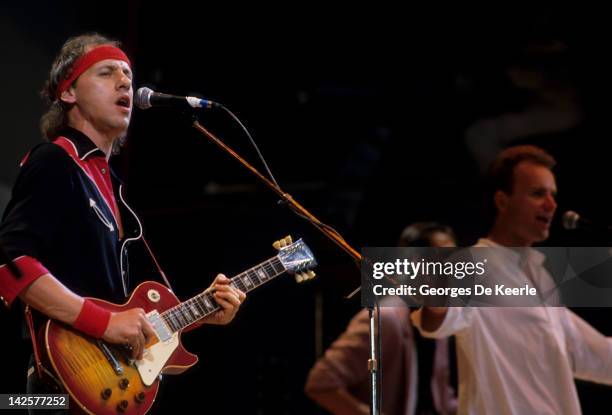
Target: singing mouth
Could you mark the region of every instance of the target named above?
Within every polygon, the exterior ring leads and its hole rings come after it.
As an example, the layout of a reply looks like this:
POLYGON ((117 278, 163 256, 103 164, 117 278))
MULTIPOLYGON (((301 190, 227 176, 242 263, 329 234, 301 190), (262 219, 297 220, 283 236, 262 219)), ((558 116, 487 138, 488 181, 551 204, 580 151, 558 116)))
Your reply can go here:
POLYGON ((124 97, 119 98, 116 102, 116 105, 129 109, 130 107, 130 100, 129 98, 124 96, 124 97))
POLYGON ((536 215, 536 220, 541 223, 549 227, 552 221, 552 217, 541 215, 537 216, 536 215))

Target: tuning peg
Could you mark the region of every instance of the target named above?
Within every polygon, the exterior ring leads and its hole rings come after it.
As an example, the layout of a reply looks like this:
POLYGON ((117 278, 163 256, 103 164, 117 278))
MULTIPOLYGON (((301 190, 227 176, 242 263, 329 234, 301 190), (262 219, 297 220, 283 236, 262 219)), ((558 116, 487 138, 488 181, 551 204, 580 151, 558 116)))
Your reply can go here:
POLYGON ((273 247, 277 250, 281 250, 280 249, 292 244, 293 242, 292 238, 290 235, 286 236, 286 237, 276 241, 273 243, 273 247))
POLYGON ((311 270, 307 270, 309 271, 306 271, 306 275, 308 276, 308 279, 314 279, 316 276, 315 272, 311 270))
POLYGON ((298 273, 296 274, 295 275, 295 279, 297 283, 301 283, 305 281, 305 279, 303 275, 299 273, 298 273))
POLYGON ((287 246, 291 245, 292 241, 292 240, 291 236, 286 236, 285 238, 281 239, 280 243, 283 248, 287 246))

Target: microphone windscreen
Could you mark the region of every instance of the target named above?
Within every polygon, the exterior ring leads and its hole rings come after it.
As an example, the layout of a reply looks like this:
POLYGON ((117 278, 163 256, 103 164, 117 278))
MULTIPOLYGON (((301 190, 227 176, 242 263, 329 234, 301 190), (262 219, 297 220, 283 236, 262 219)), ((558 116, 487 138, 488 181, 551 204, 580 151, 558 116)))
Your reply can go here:
POLYGON ((136 92, 134 99, 134 105, 141 109, 146 109, 151 108, 150 96, 154 91, 149 88, 145 87, 140 87, 136 92))
POLYGON ((565 212, 562 217, 562 224, 564 228, 569 230, 573 230, 577 228, 579 219, 580 219, 580 215, 575 212, 570 210, 565 212))

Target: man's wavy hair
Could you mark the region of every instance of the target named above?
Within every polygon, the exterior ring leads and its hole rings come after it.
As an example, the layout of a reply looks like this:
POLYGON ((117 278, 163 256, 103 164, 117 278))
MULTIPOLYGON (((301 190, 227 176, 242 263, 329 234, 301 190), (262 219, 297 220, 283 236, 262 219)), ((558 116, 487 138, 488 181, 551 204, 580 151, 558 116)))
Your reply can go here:
POLYGON ((491 198, 496 191, 501 190, 508 194, 512 193, 514 185, 514 171, 517 165, 523 162, 527 162, 542 166, 552 171, 556 164, 556 161, 553 156, 543 149, 532 145, 519 145, 507 148, 500 153, 490 167, 487 178, 487 184, 489 193, 491 198))
MULTIPOLYGON (((111 39, 96 33, 88 33, 79 36, 73 37, 67 40, 54 60, 49 75, 41 92, 41 95, 48 105, 48 109, 41 118, 40 123, 40 128, 43 135, 47 140, 51 141, 55 139, 61 131, 68 126, 68 112, 72 105, 65 103, 57 98, 56 91, 59 83, 69 77, 74 63, 78 58, 87 52, 89 48, 104 45, 112 45, 117 47, 121 46, 120 42, 111 39)), ((125 137, 120 137, 113 149, 114 154, 118 151, 119 146, 123 144, 125 137)))
POLYGON ((494 202, 494 196, 497 191, 502 191, 508 194, 512 194, 514 187, 514 173, 517 166, 522 162, 526 162, 541 166, 553 171, 556 164, 555 158, 545 150, 539 147, 532 145, 518 145, 507 148, 500 152, 496 159, 491 165, 488 171, 484 185, 483 200, 483 215, 484 221, 489 227, 493 225, 497 213, 497 209, 494 202))

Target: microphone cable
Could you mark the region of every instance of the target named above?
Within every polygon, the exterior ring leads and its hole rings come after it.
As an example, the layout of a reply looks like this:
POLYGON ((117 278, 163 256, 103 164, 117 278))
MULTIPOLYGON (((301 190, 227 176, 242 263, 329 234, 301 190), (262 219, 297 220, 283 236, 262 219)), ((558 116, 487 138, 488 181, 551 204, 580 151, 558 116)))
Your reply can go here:
MULTIPOLYGON (((264 157, 252 136, 248 129, 246 127, 236 115, 224 105, 218 102, 215 102, 217 107, 225 111, 241 128, 247 136, 251 144, 254 148, 260 160, 267 172, 271 180, 278 189, 281 189, 270 169, 264 157)), ((291 209, 296 215, 309 222, 317 226, 324 228, 332 233, 344 242, 347 242, 338 231, 331 226, 319 220, 314 220, 311 218, 304 215, 289 205, 293 209, 291 209)), ((357 267, 359 268, 360 264, 356 262, 357 267)), ((284 204, 282 200, 277 203, 284 204)))

